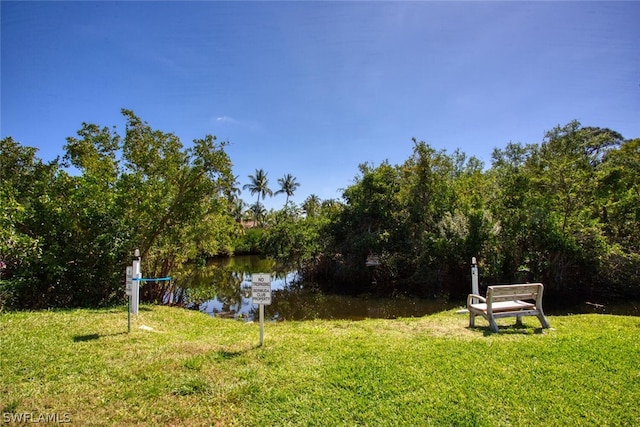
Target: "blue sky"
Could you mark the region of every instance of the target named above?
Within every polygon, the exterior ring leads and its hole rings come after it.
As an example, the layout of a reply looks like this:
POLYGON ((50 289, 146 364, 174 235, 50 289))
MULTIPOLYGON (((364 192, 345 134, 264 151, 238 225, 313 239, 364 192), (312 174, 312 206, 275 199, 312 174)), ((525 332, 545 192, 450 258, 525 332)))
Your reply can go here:
MULTIPOLYGON (((210 133, 230 143, 227 150, 242 185, 258 167, 267 171, 272 190, 278 190, 277 179, 290 172, 302 184, 292 201, 301 204, 310 193, 324 199, 341 197, 340 189, 352 184, 359 163, 401 163, 411 155, 413 136, 451 154, 456 148, 489 164, 492 150, 509 142, 540 143, 546 131, 577 118, 585 126, 609 127, 627 138, 640 137, 640 2, 632 2, 228 2, 19 2, 1 1, 1 134, 38 148, 38 157, 48 161, 62 154, 67 136, 74 136, 83 121, 125 130, 120 108, 129 108, 156 129, 177 134, 185 145, 210 133)), ((284 195, 266 201, 267 207, 281 207, 284 195)), ((254 198, 245 192, 244 201, 253 202, 254 198)))

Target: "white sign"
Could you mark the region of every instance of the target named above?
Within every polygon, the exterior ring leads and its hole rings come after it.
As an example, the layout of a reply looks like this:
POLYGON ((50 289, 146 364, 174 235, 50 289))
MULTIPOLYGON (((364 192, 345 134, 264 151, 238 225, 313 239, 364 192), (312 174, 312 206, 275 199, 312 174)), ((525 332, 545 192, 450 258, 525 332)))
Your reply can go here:
POLYGON ((260 274, 252 274, 252 303, 256 304, 271 305, 271 274, 258 273, 260 274))
POLYGON ((126 295, 130 296, 132 295, 133 281, 133 267, 131 266, 127 266, 126 269, 126 287, 125 289, 126 295))

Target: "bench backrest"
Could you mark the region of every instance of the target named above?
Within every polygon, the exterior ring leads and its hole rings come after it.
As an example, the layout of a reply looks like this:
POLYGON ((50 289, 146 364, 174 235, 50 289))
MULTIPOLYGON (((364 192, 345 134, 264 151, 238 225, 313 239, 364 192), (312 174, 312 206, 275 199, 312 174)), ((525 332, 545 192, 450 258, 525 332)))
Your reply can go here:
POLYGON ((543 287, 542 283, 534 283, 530 284, 499 285, 489 286, 487 290, 487 300, 494 302, 517 300, 535 300, 539 306, 542 299, 543 287))

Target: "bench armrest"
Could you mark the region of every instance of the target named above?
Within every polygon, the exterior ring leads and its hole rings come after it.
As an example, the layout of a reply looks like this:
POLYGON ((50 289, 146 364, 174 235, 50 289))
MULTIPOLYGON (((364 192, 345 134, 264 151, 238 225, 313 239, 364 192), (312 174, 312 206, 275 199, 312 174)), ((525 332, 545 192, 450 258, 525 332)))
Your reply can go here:
POLYGON ((467 299, 467 303, 468 307, 472 302, 472 299, 478 299, 480 302, 485 303, 486 303, 486 298, 483 297, 479 295, 473 294, 469 294, 467 299))

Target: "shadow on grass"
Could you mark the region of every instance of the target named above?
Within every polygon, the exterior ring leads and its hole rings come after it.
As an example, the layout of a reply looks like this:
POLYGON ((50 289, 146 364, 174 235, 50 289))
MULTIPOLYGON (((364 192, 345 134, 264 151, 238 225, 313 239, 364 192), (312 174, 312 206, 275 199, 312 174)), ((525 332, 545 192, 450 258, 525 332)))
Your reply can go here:
POLYGON ((260 347, 259 345, 255 345, 242 350, 233 351, 223 350, 214 351, 213 354, 219 359, 230 360, 243 355, 246 353, 259 349, 260 347))
POLYGON ((531 329, 531 326, 523 325, 525 324, 519 325, 515 324, 515 325, 502 326, 498 326, 499 330, 498 332, 493 332, 489 326, 483 326, 467 327, 468 330, 482 332, 484 336, 501 335, 522 335, 543 334, 545 329, 540 327, 531 329))
POLYGON ((115 336, 127 334, 124 332, 118 332, 120 333, 106 334, 98 334, 98 333, 83 335, 76 335, 71 339, 75 342, 86 342, 96 340, 102 337, 115 336))
POLYGON ((248 350, 243 350, 245 351, 219 351, 215 352, 216 354, 219 358, 227 360, 232 359, 241 355, 247 351, 248 350))
POLYGON ((215 350, 210 352, 209 355, 211 357, 218 360, 230 360, 246 354, 261 348, 258 344, 254 345, 251 345, 241 349, 236 350, 222 349, 215 350))

